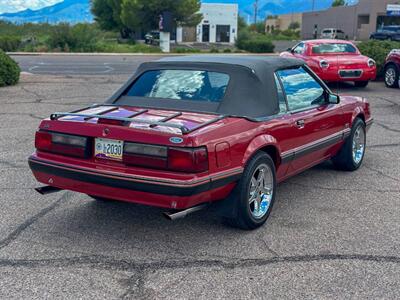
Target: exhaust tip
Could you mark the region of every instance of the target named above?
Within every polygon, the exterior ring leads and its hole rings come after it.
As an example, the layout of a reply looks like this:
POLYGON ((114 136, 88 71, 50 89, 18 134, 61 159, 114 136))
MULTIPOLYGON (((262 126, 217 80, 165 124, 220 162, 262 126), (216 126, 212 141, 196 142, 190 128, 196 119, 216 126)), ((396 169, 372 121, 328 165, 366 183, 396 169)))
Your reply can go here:
POLYGON ((204 204, 200 205, 183 210, 174 212, 164 212, 163 215, 166 218, 171 221, 172 221, 186 217, 188 215, 193 213, 204 209, 209 206, 207 205, 209 204, 204 204))
POLYGON ((41 187, 35 188, 35 191, 42 195, 45 195, 58 192, 62 190, 60 189, 55 187, 49 186, 43 186, 45 187, 41 187))
POLYGON ((171 217, 171 213, 169 212, 165 212, 161 214, 168 220, 171 221, 174 219, 171 217))

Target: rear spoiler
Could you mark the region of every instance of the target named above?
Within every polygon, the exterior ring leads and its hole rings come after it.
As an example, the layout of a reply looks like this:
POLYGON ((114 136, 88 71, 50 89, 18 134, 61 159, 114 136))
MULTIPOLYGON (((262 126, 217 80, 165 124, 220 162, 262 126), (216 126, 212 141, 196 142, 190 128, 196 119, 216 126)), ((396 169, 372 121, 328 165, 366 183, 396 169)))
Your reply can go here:
POLYGON ((94 118, 119 121, 128 123, 133 122, 142 124, 146 124, 153 128, 159 126, 179 129, 183 134, 187 134, 204 127, 216 122, 225 118, 225 116, 221 115, 217 116, 216 118, 206 122, 199 124, 198 126, 191 129, 188 128, 179 124, 167 123, 166 122, 171 120, 182 115, 182 112, 172 114, 166 117, 159 121, 155 121, 140 119, 135 118, 144 113, 148 112, 148 110, 144 109, 138 112, 133 113, 130 117, 121 117, 107 116, 102 114, 111 112, 119 108, 116 105, 100 114, 85 114, 80 112, 90 109, 108 105, 97 105, 82 109, 81 109, 77 111, 71 112, 57 112, 50 115, 50 120, 57 120, 60 118, 68 116, 77 117, 81 117, 87 120, 94 118))

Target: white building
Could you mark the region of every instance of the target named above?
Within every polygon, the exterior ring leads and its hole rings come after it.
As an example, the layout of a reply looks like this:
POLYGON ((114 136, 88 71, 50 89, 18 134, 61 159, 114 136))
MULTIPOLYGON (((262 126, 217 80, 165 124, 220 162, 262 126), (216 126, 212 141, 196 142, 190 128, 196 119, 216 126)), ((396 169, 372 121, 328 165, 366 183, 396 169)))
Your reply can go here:
POLYGON ((190 28, 186 27, 177 29, 177 42, 196 42, 205 43, 227 43, 234 44, 237 37, 238 27, 238 4, 205 3, 201 5, 200 13, 203 15, 203 19, 199 25, 195 28, 190 28))

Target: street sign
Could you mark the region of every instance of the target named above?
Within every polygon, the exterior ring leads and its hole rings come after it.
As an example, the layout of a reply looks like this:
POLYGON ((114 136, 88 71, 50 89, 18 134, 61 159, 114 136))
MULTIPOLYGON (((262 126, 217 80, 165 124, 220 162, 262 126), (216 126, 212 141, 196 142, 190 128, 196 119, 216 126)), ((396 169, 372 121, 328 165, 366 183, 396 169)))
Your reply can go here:
POLYGON ((388 4, 387 7, 387 15, 390 16, 400 16, 400 4, 388 4))

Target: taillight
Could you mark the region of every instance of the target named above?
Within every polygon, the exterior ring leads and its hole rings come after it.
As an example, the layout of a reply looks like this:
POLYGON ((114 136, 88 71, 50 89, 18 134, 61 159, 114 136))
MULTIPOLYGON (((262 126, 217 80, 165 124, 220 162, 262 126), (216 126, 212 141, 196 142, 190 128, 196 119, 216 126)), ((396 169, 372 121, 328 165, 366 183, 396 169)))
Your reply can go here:
POLYGON ((206 148, 200 148, 189 149, 181 148, 168 148, 168 169, 176 171, 197 173, 202 172, 208 170, 208 157, 206 148))
POLYGON ((132 143, 125 143, 123 159, 125 164, 175 171, 193 173, 200 173, 208 170, 208 156, 206 147, 196 148, 182 148, 168 147, 152 145, 132 143))
POLYGON ((123 159, 124 163, 133 165, 142 166, 160 169, 167 169, 167 147, 150 145, 133 143, 125 143, 124 150, 123 159))
POLYGON ((124 125, 124 122, 120 120, 106 119, 102 119, 102 118, 97 121, 98 125, 99 124, 111 125, 120 126, 124 125))
POLYGON ((89 138, 85 137, 43 131, 37 131, 35 138, 35 146, 39 151, 43 151, 77 157, 82 157, 82 158, 90 156, 91 147, 89 145, 89 138))
POLYGON ((35 148, 39 150, 48 151, 51 149, 52 140, 52 136, 50 133, 41 131, 37 131, 35 135, 35 148))

